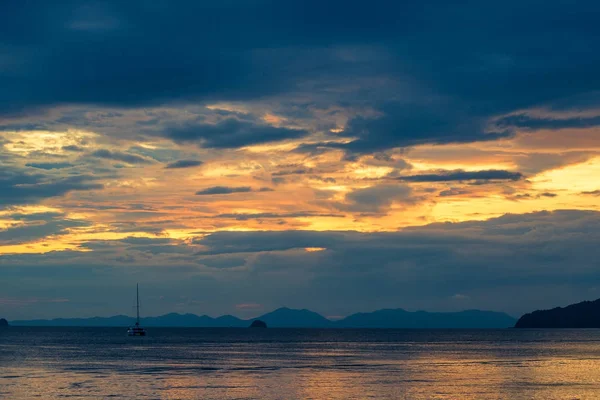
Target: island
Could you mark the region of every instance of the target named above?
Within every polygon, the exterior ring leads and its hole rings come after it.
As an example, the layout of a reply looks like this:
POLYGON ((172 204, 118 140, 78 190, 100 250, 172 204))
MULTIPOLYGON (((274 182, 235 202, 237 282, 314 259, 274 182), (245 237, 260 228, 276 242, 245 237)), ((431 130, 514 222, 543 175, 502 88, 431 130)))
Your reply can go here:
POLYGON ((559 307, 548 310, 538 310, 524 315, 515 323, 515 328, 600 328, 600 299, 593 301, 586 301, 570 305, 564 308, 559 307))
MULTIPOLYGON (((355 313, 341 319, 331 320, 313 311, 306 309, 292 309, 283 307, 251 319, 243 319, 230 315, 224 315, 215 318, 207 315, 184 314, 172 313, 158 316, 144 317, 141 322, 146 327, 184 327, 247 328, 256 320, 264 322, 269 328, 346 328, 423 329, 498 329, 514 327, 516 319, 511 316, 501 312, 477 310, 468 310, 457 312, 442 312, 408 311, 400 308, 375 310, 377 311, 355 313)), ((116 315, 109 317, 75 318, 61 318, 46 320, 11 320, 11 326, 64 326, 87 327, 118 327, 129 326, 135 322, 135 318, 124 315, 116 315)))
POLYGON ((0 318, 0 328, 5 328, 9 326, 8 321, 6 319, 2 318, 0 318))
POLYGON ((251 323, 250 328, 267 328, 267 324, 263 321, 259 320, 255 320, 251 323))

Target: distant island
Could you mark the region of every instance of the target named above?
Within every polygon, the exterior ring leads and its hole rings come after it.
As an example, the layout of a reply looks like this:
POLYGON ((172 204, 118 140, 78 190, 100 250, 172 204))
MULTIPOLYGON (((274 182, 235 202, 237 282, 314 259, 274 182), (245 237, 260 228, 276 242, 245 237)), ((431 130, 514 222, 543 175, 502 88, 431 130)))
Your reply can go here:
POLYGON ((5 328, 9 326, 9 324, 7 320, 3 318, 0 318, 0 328, 5 328))
POLYGON ((593 301, 586 301, 570 305, 563 308, 559 307, 548 310, 538 310, 524 315, 515 323, 515 328, 600 328, 600 299, 593 301))
POLYGON ((267 328, 267 324, 263 321, 259 320, 255 320, 251 323, 250 328, 267 328))
MULTIPOLYGON (((141 324, 146 327, 247 327, 258 320, 273 328, 406 328, 421 329, 434 328, 438 329, 449 328, 508 328, 514 326, 516 319, 504 313, 488 311, 472 310, 457 312, 429 312, 421 311, 411 312, 401 309, 385 309, 367 313, 357 313, 336 321, 331 320, 313 311, 302 309, 280 308, 271 312, 258 317, 246 320, 229 315, 213 318, 206 315, 200 316, 193 314, 181 314, 173 313, 155 317, 141 318, 141 324)), ((75 318, 63 318, 48 320, 15 320, 10 323, 15 326, 73 326, 120 327, 132 325, 134 318, 123 315, 113 317, 75 318)))

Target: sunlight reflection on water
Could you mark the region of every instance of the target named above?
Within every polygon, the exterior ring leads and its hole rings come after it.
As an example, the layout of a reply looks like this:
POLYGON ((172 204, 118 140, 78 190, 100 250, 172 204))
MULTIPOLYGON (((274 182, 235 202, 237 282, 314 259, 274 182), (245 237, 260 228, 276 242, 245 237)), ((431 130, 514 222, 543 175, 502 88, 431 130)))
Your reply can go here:
POLYGON ((147 338, 128 338, 122 329, 106 328, 12 328, 0 333, 0 397, 10 399, 79 397, 95 398, 194 399, 361 399, 365 398, 418 399, 600 399, 600 330, 579 330, 543 331, 539 330, 437 331, 390 330, 196 329, 152 329, 147 338))

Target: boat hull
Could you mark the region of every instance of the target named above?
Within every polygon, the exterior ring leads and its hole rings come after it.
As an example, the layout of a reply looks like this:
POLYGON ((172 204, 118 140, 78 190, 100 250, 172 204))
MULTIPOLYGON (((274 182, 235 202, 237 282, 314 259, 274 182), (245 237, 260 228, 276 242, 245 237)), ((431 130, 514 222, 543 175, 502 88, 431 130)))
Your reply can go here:
POLYGON ((142 328, 132 328, 127 331, 128 336, 146 336, 146 331, 142 328))

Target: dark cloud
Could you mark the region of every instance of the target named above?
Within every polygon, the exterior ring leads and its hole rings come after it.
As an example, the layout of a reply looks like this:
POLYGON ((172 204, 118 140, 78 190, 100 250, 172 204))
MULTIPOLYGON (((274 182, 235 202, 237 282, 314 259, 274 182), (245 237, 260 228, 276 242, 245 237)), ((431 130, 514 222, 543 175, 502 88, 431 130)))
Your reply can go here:
POLYGON ((277 171, 272 173, 271 175, 274 176, 298 175, 300 175, 307 174, 312 172, 312 169, 302 168, 297 169, 284 171, 277 171))
MULTIPOLYGON (((3 296, 15 297, 59 292, 77 305, 73 308, 21 310, 0 309, 5 315, 38 316, 48 313, 65 316, 75 313, 86 315, 106 315, 131 300, 131 288, 137 281, 158 297, 200 296, 204 304, 185 312, 224 314, 236 311, 228 308, 251 299, 273 309, 285 304, 291 307, 305 307, 329 315, 401 306, 408 309, 446 310, 467 304, 449 304, 448 299, 458 293, 470 298, 469 306, 518 313, 551 306, 556 302, 568 304, 593 295, 589 290, 600 285, 600 275, 596 262, 600 257, 600 213, 591 211, 564 211, 511 215, 484 221, 436 224, 383 233, 294 231, 272 232, 218 232, 196 240, 194 244, 148 244, 142 253, 144 245, 119 242, 117 248, 96 246, 94 252, 54 252, 42 255, 0 255, 0 280, 4 286, 3 296), (126 268, 115 266, 115 257, 128 253, 129 246, 137 249, 126 268), (326 248, 325 252, 307 252, 303 248, 326 248), (148 255, 155 250, 180 252, 148 255)), ((162 304, 148 294, 145 305, 159 315, 176 309, 173 303, 162 304)))
POLYGON ((305 212, 296 212, 292 213, 232 213, 220 214, 215 217, 218 218, 228 218, 243 221, 257 219, 276 219, 295 218, 318 217, 329 217, 342 218, 345 216, 342 214, 335 214, 329 213, 325 214, 321 213, 305 212))
POLYGON ((370 233, 330 231, 326 232, 311 231, 255 232, 218 232, 197 240, 196 243, 208 247, 207 254, 220 254, 227 253, 276 251, 310 247, 321 247, 333 250, 354 248, 358 243, 383 249, 388 246, 399 248, 407 246, 458 246, 462 243, 476 245, 487 243, 492 246, 499 241, 507 240, 511 243, 522 243, 515 250, 527 248, 527 242, 559 241, 562 236, 575 234, 596 236, 600 234, 595 224, 600 220, 600 213, 593 211, 560 210, 552 212, 539 212, 527 214, 510 214, 484 221, 472 221, 456 223, 436 223, 424 226, 406 228, 397 232, 370 233), (555 237, 545 234, 553 230, 556 226, 561 226, 561 232, 555 237))
POLYGON ((243 121, 233 118, 227 118, 217 123, 213 124, 198 122, 190 122, 182 124, 173 125, 165 127, 161 133, 174 140, 180 142, 188 142, 192 141, 200 143, 203 147, 214 148, 233 148, 282 140, 298 138, 308 135, 308 131, 297 129, 280 128, 248 121, 243 121))
MULTIPOLYGON (((367 7, 362 0, 331 0, 326 5, 316 0, 239 2, 219 1, 181 1, 176 4, 109 0, 82 15, 82 2, 66 1, 57 6, 39 0, 29 4, 11 3, 0 17, 0 44, 11 52, 0 68, 0 112, 5 115, 26 115, 50 106, 80 104, 122 107, 137 107, 170 103, 254 100, 277 97, 310 99, 300 106, 282 107, 280 115, 298 115, 318 98, 343 107, 373 111, 351 119, 341 135, 356 140, 335 147, 358 153, 426 143, 458 143, 507 137, 516 125, 545 126, 589 126, 598 123, 594 118, 564 121, 505 120, 506 129, 489 123, 500 117, 533 107, 565 108, 597 106, 600 102, 600 54, 595 51, 600 5, 592 0, 543 2, 510 0, 500 3, 469 1, 455 3, 439 0, 394 2, 376 0, 367 7), (30 29, 24 32, 20 21, 30 21, 30 29)), ((227 120, 215 124, 201 123, 167 126, 163 135, 182 141, 197 141, 208 147, 228 148, 304 136, 305 131, 227 120)))
POLYGON ((203 162, 198 160, 177 160, 179 161, 172 162, 167 164, 165 168, 170 169, 174 169, 189 168, 199 166, 203 164, 203 162))
POLYGON ((582 192, 582 194, 596 196, 600 196, 600 190, 596 190, 594 191, 588 191, 582 192))
POLYGON ((70 219, 65 215, 61 213, 41 213, 39 214, 30 214, 26 215, 20 214, 15 214, 9 215, 10 219, 24 222, 24 224, 17 225, 4 230, 0 231, 0 244, 13 244, 24 243, 45 238, 52 235, 58 235, 67 233, 70 228, 90 226, 87 221, 70 219))
POLYGON ((309 177, 311 179, 319 181, 326 183, 336 183, 336 179, 332 177, 324 177, 313 175, 309 177))
POLYGON ((202 264, 210 268, 225 269, 231 268, 242 267, 246 264, 246 259, 243 257, 219 256, 214 257, 206 257, 202 259, 202 264))
POLYGON ((183 256, 186 254, 192 255, 193 249, 173 239, 156 237, 128 237, 128 238, 117 240, 102 240, 92 241, 82 244, 82 247, 92 250, 100 257, 104 254, 109 254, 115 257, 116 262, 130 264, 147 261, 149 257, 164 255, 168 256, 173 255, 183 256), (128 254, 125 256, 118 255, 124 253, 128 254))
POLYGON ((442 171, 437 173, 406 176, 402 176, 395 179, 407 182, 440 182, 463 181, 475 180, 486 181, 492 181, 505 180, 516 181, 522 179, 523 175, 518 172, 513 172, 502 170, 469 171, 468 171, 457 170, 453 171, 442 171))
POLYGON ((411 188, 407 185, 401 184, 392 185, 382 184, 366 188, 358 189, 348 193, 345 197, 346 203, 335 205, 338 209, 346 211, 359 212, 380 212, 385 211, 394 203, 400 203, 409 204, 414 203, 415 199, 413 196, 411 188))
POLYGON ((83 152, 84 150, 83 148, 75 145, 67 145, 69 146, 64 146, 63 145, 62 150, 74 152, 83 152))
POLYGON ((469 194, 470 192, 466 190, 459 188, 450 188, 440 192, 439 195, 440 197, 459 196, 469 194))
POLYGON ((332 245, 334 241, 339 240, 346 235, 342 232, 322 232, 300 231, 285 231, 281 232, 265 231, 261 231, 246 235, 229 235, 230 232, 218 232, 210 235, 202 239, 198 239, 193 242, 208 247, 201 254, 211 255, 241 253, 272 251, 283 251, 292 249, 318 247, 326 248, 332 245), (229 239, 232 239, 228 243, 224 243, 229 239))
POLYGON ((405 147, 431 143, 439 144, 494 140, 509 137, 513 133, 509 130, 495 131, 487 131, 487 116, 470 115, 465 111, 458 109, 454 106, 445 104, 435 104, 417 105, 402 103, 390 103, 380 106, 379 110, 384 116, 370 118, 358 117, 351 120, 342 135, 357 139, 347 144, 336 145, 336 147, 356 153, 369 153, 385 150, 391 147, 405 147))
POLYGON ((600 116, 586 117, 560 118, 547 118, 535 117, 525 114, 519 114, 515 115, 512 115, 499 119, 496 124, 502 127, 511 127, 525 128, 534 130, 543 129, 551 129, 580 128, 588 128, 595 127, 600 125, 600 116))
POLYGON ((124 162, 128 164, 149 164, 153 162, 153 161, 143 157, 133 154, 126 153, 117 151, 112 151, 105 149, 100 149, 89 154, 94 157, 106 159, 111 160, 124 162))
POLYGON ((47 170, 68 168, 73 166, 73 164, 65 162, 47 162, 43 163, 28 163, 25 165, 30 167, 47 170))
POLYGON ((220 195, 224 194, 243 193, 247 193, 252 191, 252 187, 233 187, 219 186, 215 186, 201 190, 196 192, 196 195, 220 195))
POLYGON ((543 171, 560 168, 569 165, 581 163, 589 160, 592 155, 587 152, 571 151, 573 152, 551 153, 526 153, 521 155, 515 160, 517 169, 527 175, 536 175, 543 171))
POLYGON ((100 189, 104 186, 96 182, 98 178, 93 176, 85 175, 77 175, 62 177, 54 177, 42 174, 29 174, 17 169, 7 167, 3 167, 0 171, 0 205, 15 204, 23 204, 36 203, 46 198, 61 196, 72 191, 100 189))
POLYGON ((168 244, 174 241, 169 238, 159 238, 137 237, 129 237, 124 239, 119 240, 119 242, 136 245, 142 245, 163 244, 168 244))
POLYGON ((278 296, 275 289, 267 286, 274 281, 278 287, 285 283, 288 294, 292 288, 300 292, 294 300, 307 307, 325 300, 327 309, 365 307, 376 309, 398 302, 411 309, 428 308, 446 309, 447 299, 457 293, 470 297, 478 307, 495 309, 518 313, 535 308, 547 301, 547 295, 578 300, 585 298, 582 292, 600 283, 600 276, 594 263, 598 250, 595 244, 599 236, 599 213, 582 211, 559 211, 507 216, 486 221, 436 224, 385 233, 333 232, 223 232, 212 234, 196 242, 208 248, 201 254, 248 254, 246 266, 256 279, 248 283, 248 290, 260 280, 271 296, 278 296), (322 247, 328 250, 314 253, 302 252, 303 247, 322 247))

